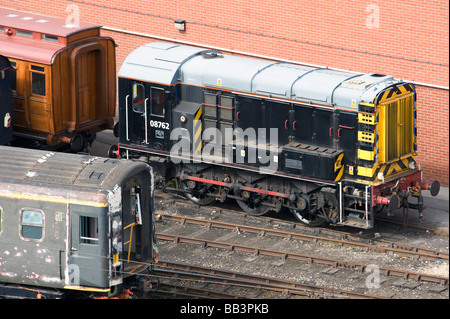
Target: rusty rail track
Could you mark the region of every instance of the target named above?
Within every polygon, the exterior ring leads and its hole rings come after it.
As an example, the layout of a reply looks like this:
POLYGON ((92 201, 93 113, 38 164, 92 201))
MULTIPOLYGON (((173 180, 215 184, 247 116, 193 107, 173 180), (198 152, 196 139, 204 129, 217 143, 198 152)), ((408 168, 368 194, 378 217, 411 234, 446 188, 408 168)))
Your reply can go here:
POLYGON ((380 244, 377 245, 373 243, 362 243, 349 240, 338 239, 320 236, 292 232, 244 225, 206 219, 202 219, 179 215, 159 214, 159 218, 162 220, 167 220, 181 223, 182 224, 191 224, 203 226, 209 228, 215 227, 213 228, 225 229, 240 232, 246 232, 256 234, 260 236, 273 236, 289 240, 294 239, 312 242, 325 242, 345 246, 353 247, 380 252, 391 253, 433 260, 449 260, 449 256, 447 253, 439 252, 434 250, 422 248, 403 245, 401 246, 393 242, 380 241, 380 244))
POLYGON ((231 294, 220 292, 208 289, 204 289, 192 287, 187 287, 174 284, 152 281, 153 288, 147 290, 153 297, 157 297, 177 299, 248 299, 250 298, 238 296, 231 294))
MULTIPOLYGON (((441 230, 428 227, 424 225, 418 225, 410 223, 406 225, 398 221, 386 218, 382 218, 376 216, 375 219, 381 222, 398 226, 405 227, 412 230, 429 232, 438 235, 442 236, 449 237, 448 231, 441 230)), ((204 209, 206 208, 213 209, 217 209, 221 210, 222 208, 214 206, 200 206, 193 203, 189 200, 179 194, 161 190, 156 191, 170 196, 175 197, 179 200, 180 198, 183 202, 183 205, 187 205, 204 209)), ((322 232, 327 233, 336 233, 336 231, 320 227, 314 228, 322 232)), ((228 209, 227 211, 235 213, 247 215, 248 214, 237 208, 235 209, 228 209)), ((308 229, 306 228, 312 229, 298 222, 291 222, 297 228, 308 229)), ((269 217, 265 216, 260 216, 257 218, 274 219, 269 217)), ((162 196, 157 194, 156 196, 161 198, 162 196)), ((174 204, 180 206, 180 204, 174 204)), ((290 221, 282 221, 284 222, 288 222, 290 221)))
MULTIPOLYGON (((156 233, 156 239, 170 241, 174 243, 179 243, 199 245, 204 248, 212 247, 232 251, 238 251, 260 256, 269 256, 281 258, 283 260, 290 259, 308 263, 309 264, 317 263, 326 265, 337 268, 338 267, 343 268, 358 269, 362 272, 364 272, 368 265, 361 263, 353 262, 316 256, 305 255, 296 253, 286 252, 262 248, 228 243, 198 238, 161 233, 156 233)), ((423 282, 429 282, 436 283, 441 285, 448 286, 450 281, 445 277, 431 275, 384 267, 379 267, 380 273, 386 276, 397 276, 406 279, 412 279, 423 282)))
POLYGON ((241 287, 249 287, 261 290, 265 290, 279 292, 285 294, 299 295, 309 298, 346 299, 381 299, 379 297, 340 290, 325 288, 307 284, 280 279, 247 274, 224 270, 172 262, 166 261, 159 261, 154 271, 154 273, 160 276, 165 276, 176 277, 177 279, 198 280, 203 282, 233 285, 241 287))

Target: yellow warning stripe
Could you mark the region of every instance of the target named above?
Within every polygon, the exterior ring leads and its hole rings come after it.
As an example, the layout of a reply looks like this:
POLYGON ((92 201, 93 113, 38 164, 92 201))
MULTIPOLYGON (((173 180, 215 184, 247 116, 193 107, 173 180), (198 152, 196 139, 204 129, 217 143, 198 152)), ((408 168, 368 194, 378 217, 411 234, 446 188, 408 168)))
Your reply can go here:
POLYGON ((0 192, 0 197, 6 197, 16 199, 20 199, 40 201, 67 204, 74 204, 90 206, 99 207, 106 207, 109 205, 108 202, 101 203, 97 202, 87 201, 81 201, 68 199, 56 198, 45 196, 32 195, 15 193, 6 193, 0 192))
POLYGON ((377 100, 377 104, 385 104, 388 100, 390 101, 386 103, 391 103, 396 99, 400 98, 404 98, 410 95, 414 95, 414 91, 411 85, 412 84, 405 84, 380 93, 377 100))
POLYGON ((335 163, 334 170, 335 174, 339 169, 339 171, 335 179, 336 182, 340 180, 342 178, 344 171, 344 165, 342 164, 342 160, 344 156, 344 153, 341 153, 338 157, 335 163))
POLYGON ((195 121, 199 120, 202 114, 202 107, 201 105, 194 119, 195 121))
POLYGON ((82 286, 64 286, 64 289, 74 290, 81 291, 99 292, 101 292, 105 293, 110 291, 112 289, 108 288, 101 288, 82 286))
POLYGON ((202 106, 200 106, 198 111, 194 118, 194 130, 195 128, 194 137, 194 155, 200 155, 202 147, 202 141, 201 137, 202 129, 202 124, 201 120, 202 112, 202 106))
POLYGON ((416 162, 414 155, 409 154, 396 161, 390 163, 386 163, 379 166, 375 165, 372 167, 366 167, 358 166, 358 175, 361 176, 372 178, 373 182, 377 180, 377 176, 374 175, 382 172, 385 179, 395 175, 399 173, 402 173, 406 171, 411 169, 409 166, 410 162, 416 162))

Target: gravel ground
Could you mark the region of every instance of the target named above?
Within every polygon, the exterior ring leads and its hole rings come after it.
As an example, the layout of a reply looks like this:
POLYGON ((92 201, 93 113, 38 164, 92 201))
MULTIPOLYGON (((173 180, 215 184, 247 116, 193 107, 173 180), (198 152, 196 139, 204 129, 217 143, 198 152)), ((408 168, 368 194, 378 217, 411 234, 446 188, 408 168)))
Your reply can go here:
MULTIPOLYGON (((326 265, 312 264, 291 260, 281 260, 275 257, 261 256, 212 248, 205 249, 198 246, 186 244, 174 244, 164 241, 158 241, 160 259, 198 265, 296 281, 322 287, 332 288, 390 298, 407 299, 449 299, 448 288, 435 284, 415 281, 393 276, 387 277, 382 274, 376 278, 376 272, 361 273, 361 271, 353 269, 331 268, 326 265), (372 278, 380 279, 378 287, 372 278)), ((233 232, 226 230, 199 228, 199 226, 187 225, 160 220, 156 225, 156 231, 185 236, 189 235, 200 238, 271 249, 308 255, 335 258, 350 262, 354 261, 377 266, 402 269, 417 272, 448 277, 449 272, 448 263, 434 260, 418 260, 397 255, 370 251, 324 243, 313 243, 294 240, 285 240, 269 236, 261 237, 253 234, 233 232)), ((156 198, 156 214, 161 213, 180 214, 211 219, 218 219, 235 223, 249 224, 262 227, 280 229, 284 227, 283 223, 269 223, 260 218, 236 214, 222 214, 220 208, 211 207, 194 209, 189 207, 181 208, 172 200, 156 198)), ((422 246, 448 252, 448 238, 423 232, 406 231, 389 226, 377 226, 375 230, 365 231, 364 235, 404 242, 410 245, 422 246)), ((272 296, 283 298, 281 294, 272 296)))

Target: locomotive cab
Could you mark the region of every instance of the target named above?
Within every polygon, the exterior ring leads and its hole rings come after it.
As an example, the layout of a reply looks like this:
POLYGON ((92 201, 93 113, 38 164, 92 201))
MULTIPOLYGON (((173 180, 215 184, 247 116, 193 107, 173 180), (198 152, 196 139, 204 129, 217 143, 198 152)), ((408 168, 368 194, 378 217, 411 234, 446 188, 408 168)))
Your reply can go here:
POLYGON ((166 110, 170 101, 170 94, 166 92, 166 88, 141 81, 130 81, 119 77, 119 98, 122 103, 119 104, 119 108, 124 116, 123 120, 119 121, 120 125, 119 129, 126 134, 120 134, 121 141, 143 146, 147 147, 151 144, 152 148, 163 150, 168 148, 170 143, 170 131, 171 112, 166 110))

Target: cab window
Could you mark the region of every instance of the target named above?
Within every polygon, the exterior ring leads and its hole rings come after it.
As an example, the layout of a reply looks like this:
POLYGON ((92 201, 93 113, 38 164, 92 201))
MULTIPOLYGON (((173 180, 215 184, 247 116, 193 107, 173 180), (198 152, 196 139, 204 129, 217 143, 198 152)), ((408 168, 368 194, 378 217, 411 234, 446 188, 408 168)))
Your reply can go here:
POLYGON ((141 84, 135 83, 133 86, 133 111, 139 113, 143 113, 144 111, 144 103, 145 105, 144 96, 144 86, 141 84))
POLYGON ((163 117, 165 116, 164 99, 164 89, 156 88, 151 88, 151 114, 154 115, 158 116, 163 117))

